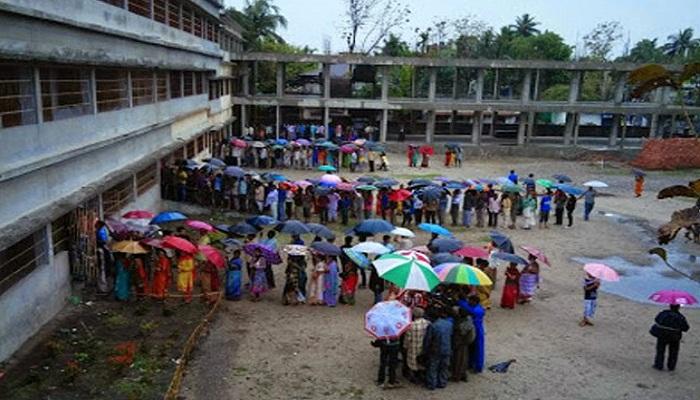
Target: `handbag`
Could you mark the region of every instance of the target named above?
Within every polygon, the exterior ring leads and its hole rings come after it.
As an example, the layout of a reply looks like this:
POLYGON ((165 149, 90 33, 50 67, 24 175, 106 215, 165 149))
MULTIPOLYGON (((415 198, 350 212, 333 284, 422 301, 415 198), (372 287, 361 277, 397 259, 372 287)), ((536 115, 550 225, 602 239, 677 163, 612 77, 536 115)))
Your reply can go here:
POLYGON ((657 338, 660 338, 663 334, 662 330, 661 329, 657 324, 653 324, 650 329, 649 332, 651 335, 657 338))

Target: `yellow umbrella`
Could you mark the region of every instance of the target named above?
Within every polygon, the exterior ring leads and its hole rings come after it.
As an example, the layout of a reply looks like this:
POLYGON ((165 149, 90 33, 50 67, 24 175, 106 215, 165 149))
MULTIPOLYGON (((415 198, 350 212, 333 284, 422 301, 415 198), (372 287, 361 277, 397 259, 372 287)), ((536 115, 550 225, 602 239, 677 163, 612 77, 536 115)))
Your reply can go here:
POLYGON ((131 240, 124 240, 126 241, 121 241, 111 244, 112 251, 130 254, 145 254, 149 251, 143 247, 139 242, 131 240))

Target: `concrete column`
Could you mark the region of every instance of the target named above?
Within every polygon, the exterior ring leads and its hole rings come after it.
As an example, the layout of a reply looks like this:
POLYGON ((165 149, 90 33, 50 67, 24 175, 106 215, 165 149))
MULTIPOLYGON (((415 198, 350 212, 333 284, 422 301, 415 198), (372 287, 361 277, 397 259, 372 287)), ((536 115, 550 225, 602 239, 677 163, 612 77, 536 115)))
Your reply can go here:
POLYGON ((436 93, 437 72, 437 68, 431 68, 430 70, 429 81, 429 85, 428 100, 431 102, 435 101, 436 93))
POLYGON ((580 113, 576 113, 574 116, 574 124, 573 141, 573 145, 576 146, 578 145, 579 132, 580 122, 580 113))
POLYGON ((535 79, 533 93, 532 99, 535 101, 539 100, 538 99, 539 93, 540 70, 538 69, 536 70, 535 79))
POLYGON ((482 118, 482 111, 475 111, 473 115, 472 135, 471 139, 473 144, 481 146, 481 131, 483 119, 482 118))
POLYGON ((496 129, 496 123, 498 115, 497 111, 492 111, 491 114, 491 121, 489 129, 489 136, 494 137, 495 137, 496 129))
POLYGON ((573 103, 577 102, 579 95, 582 72, 580 71, 574 71, 572 75, 572 80, 571 78, 569 97, 568 102, 573 103))
POLYGON ((382 114, 380 128, 380 142, 384 143, 387 139, 388 127, 388 109, 382 109, 382 114))
POLYGON ((384 103, 388 101, 389 89, 389 67, 385 66, 382 66, 381 69, 382 76, 381 83, 381 99, 384 103))
POLYGON ((459 68, 455 66, 455 70, 453 78, 452 89, 452 99, 456 99, 457 98, 458 84, 458 80, 459 68))
POLYGON ((43 100, 41 94, 42 93, 41 88, 41 84, 39 68, 33 68, 34 82, 33 81, 34 86, 35 102, 37 123, 39 124, 43 123, 43 100))
POLYGON ((529 112, 528 115, 527 130, 527 134, 526 143, 529 143, 531 139, 535 137, 536 134, 534 129, 535 125, 535 112, 529 112))
POLYGON ((330 123, 330 111, 329 107, 325 106, 324 109, 324 115, 323 120, 325 131, 326 136, 328 135, 328 131, 330 123))
POLYGON ((627 122, 626 124, 627 119, 627 115, 624 115, 624 119, 625 123, 622 126, 622 134, 621 138, 619 142, 619 146, 621 150, 624 148, 624 143, 626 138, 627 132, 627 122))
POLYGON ((323 64, 323 98, 326 99, 330 99, 331 97, 331 83, 330 68, 330 64, 323 64))
POLYGON ((621 122, 621 115, 616 113, 613 117, 611 130, 609 138, 609 146, 615 146, 617 142, 618 138, 619 127, 621 122))
POLYGON ((658 114, 652 114, 651 116, 649 132, 649 138, 656 138, 658 133, 658 114))
POLYGON ((566 122, 563 140, 563 145, 567 146, 571 145, 572 140, 576 123, 576 115, 573 113, 567 113, 566 118, 566 122))
POLYGON ((276 62, 276 95, 278 98, 284 96, 285 76, 285 64, 281 62, 276 62))
POLYGON ((624 93, 627 76, 626 72, 625 74, 621 75, 616 83, 613 100, 615 104, 620 104, 623 102, 624 98, 624 93))
POLYGON ((525 143, 526 125, 526 114, 523 112, 521 112, 518 117, 519 122, 517 136, 517 144, 520 145, 524 145, 525 143))
POLYGON ((426 142, 429 143, 433 143, 434 138, 435 128, 436 115, 435 110, 431 110, 429 111, 428 112, 428 117, 426 125, 426 142))
POLYGON ((482 68, 477 71, 476 93, 475 101, 478 103, 481 103, 483 99, 483 95, 484 79, 485 72, 482 68))
MULTIPOLYGON (((96 82, 96 73, 93 67, 90 71, 90 83, 92 110, 94 115, 98 113, 97 99, 96 82)), ((156 102, 157 94, 154 87, 154 102, 156 102)), ((154 76, 155 78, 155 71, 154 76)))
POLYGON ((278 104, 275 108, 276 108, 276 112, 275 119, 276 123, 275 124, 275 131, 276 139, 279 139, 280 137, 281 114, 281 108, 278 104))
POLYGON ((531 70, 526 70, 523 79, 522 85, 521 102, 524 103, 529 103, 530 101, 531 84, 532 72, 531 70))
POLYGON ((250 95, 250 73, 249 66, 246 62, 246 64, 244 64, 244 72, 242 76, 242 93, 244 97, 246 97, 250 95))
POLYGON ((240 119, 241 125, 241 133, 243 136, 246 132, 246 129, 248 124, 247 107, 246 105, 242 104, 241 105, 241 121, 240 119))

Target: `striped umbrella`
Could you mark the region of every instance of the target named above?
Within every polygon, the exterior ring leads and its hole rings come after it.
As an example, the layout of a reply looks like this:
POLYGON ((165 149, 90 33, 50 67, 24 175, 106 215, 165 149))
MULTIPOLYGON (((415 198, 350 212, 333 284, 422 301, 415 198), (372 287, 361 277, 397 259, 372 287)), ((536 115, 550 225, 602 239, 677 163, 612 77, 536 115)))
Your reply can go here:
POLYGON ((456 284, 464 285, 487 286, 493 283, 489 277, 482 271, 477 268, 464 264, 452 264, 447 266, 440 271, 439 276, 442 282, 456 284))
POLYGON ((431 291, 435 287, 440 284, 440 280, 433 270, 430 264, 411 257, 395 253, 390 253, 382 256, 373 262, 374 265, 380 277, 395 284, 401 288, 411 290, 431 291))

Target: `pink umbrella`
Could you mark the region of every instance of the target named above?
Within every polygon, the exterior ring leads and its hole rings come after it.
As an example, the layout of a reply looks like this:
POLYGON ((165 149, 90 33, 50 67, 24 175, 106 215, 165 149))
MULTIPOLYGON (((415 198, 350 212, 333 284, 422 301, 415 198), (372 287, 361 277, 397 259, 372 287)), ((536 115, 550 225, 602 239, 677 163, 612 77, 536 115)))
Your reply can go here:
POLYGON ((342 182, 342 180, 339 176, 331 174, 324 174, 320 179, 321 182, 329 184, 337 185, 337 184, 342 182))
POLYGON ((341 182, 336 185, 336 189, 342 191, 350 191, 354 190, 354 186, 352 184, 345 182, 341 182))
POLYGON ((126 213, 122 216, 122 218, 129 219, 147 219, 149 220, 151 219, 156 215, 146 210, 133 210, 126 213))
POLYGON ((176 236, 166 236, 161 242, 163 247, 174 249, 183 252, 191 254, 194 254, 198 251, 195 245, 184 239, 176 236))
POLYGON ((425 263, 430 264, 430 260, 428 256, 424 253, 413 249, 409 250, 404 250, 396 251, 395 253, 403 256, 412 258, 421 261, 425 263))
POLYGON ((348 154, 353 152, 357 149, 356 148, 354 145, 350 144, 345 144, 340 147, 341 152, 348 154))
POLYGON ((202 221, 194 220, 186 220, 185 225, 193 229, 204 231, 211 232, 215 230, 215 228, 209 224, 202 221))
POLYGON ((233 139, 231 142, 231 144, 235 147, 243 148, 247 147, 247 143, 243 140, 239 139, 233 139))
POLYGON ((312 183, 304 180, 302 180, 293 182, 293 184, 303 189, 305 189, 310 186, 312 185, 312 183))
POLYGON ((619 277, 618 273, 610 267, 603 264, 594 263, 584 264, 584 270, 589 274, 599 279, 606 281, 618 281, 619 277))
POLYGON ((460 249, 452 253, 457 256, 464 257, 473 258, 488 259, 489 253, 485 249, 478 247, 468 246, 460 249))
POLYGON ((530 246, 521 246, 521 248, 529 254, 535 257, 539 260, 546 264, 546 265, 551 266, 551 265, 548 259, 542 251, 534 247, 530 246))
POLYGON ((311 143, 306 139, 301 138, 299 139, 298 139, 294 142, 301 146, 309 146, 311 143))
POLYGON ((662 290, 654 293, 648 298, 654 302, 665 304, 690 305, 697 304, 698 300, 693 296, 685 291, 677 290, 662 290))
POLYGON ((213 247, 208 245, 199 245, 198 248, 199 252, 212 264, 218 268, 223 269, 226 263, 225 260, 220 251, 213 247))

